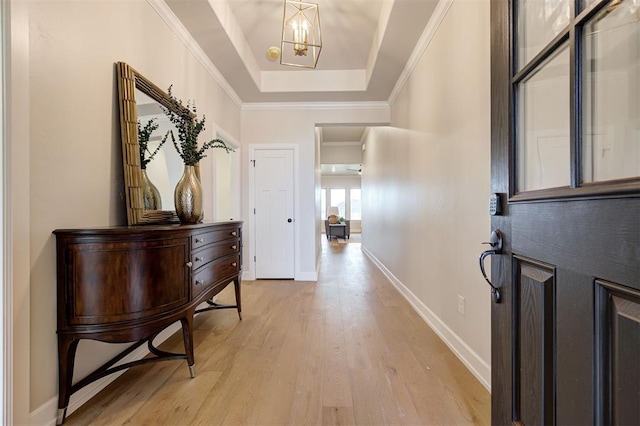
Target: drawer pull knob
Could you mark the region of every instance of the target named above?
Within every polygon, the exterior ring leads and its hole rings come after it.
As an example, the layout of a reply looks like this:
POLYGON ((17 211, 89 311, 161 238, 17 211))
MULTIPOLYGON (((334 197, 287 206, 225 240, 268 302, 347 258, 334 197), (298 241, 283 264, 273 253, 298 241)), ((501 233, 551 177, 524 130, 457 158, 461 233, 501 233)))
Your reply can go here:
POLYGON ((231 248, 232 250, 236 250, 237 249, 237 245, 232 245, 231 248))
POLYGON ((195 260, 197 262, 202 262, 204 260, 203 257, 196 257, 195 260))
POLYGON ((233 236, 237 236, 237 232, 236 231, 232 231, 231 234, 233 236))
POLYGON ((187 262, 186 265, 189 269, 190 268, 192 267, 192 262, 187 262))
POLYGON ((204 241, 204 239, 200 238, 196 238, 195 242, 198 243, 203 243, 204 241))
POLYGON ((203 285, 204 283, 204 281, 202 280, 196 280, 196 285, 203 285))
POLYGON ((237 266, 237 262, 233 262, 231 265, 231 266, 236 267, 237 266))

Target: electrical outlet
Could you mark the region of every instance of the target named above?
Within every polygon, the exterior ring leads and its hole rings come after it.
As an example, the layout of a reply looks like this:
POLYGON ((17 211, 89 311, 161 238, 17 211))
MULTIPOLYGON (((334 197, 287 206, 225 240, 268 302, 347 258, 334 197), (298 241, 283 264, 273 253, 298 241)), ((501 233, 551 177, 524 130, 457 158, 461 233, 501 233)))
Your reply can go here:
POLYGON ((463 296, 459 295, 458 296, 458 312, 462 315, 464 316, 465 312, 465 300, 463 296))

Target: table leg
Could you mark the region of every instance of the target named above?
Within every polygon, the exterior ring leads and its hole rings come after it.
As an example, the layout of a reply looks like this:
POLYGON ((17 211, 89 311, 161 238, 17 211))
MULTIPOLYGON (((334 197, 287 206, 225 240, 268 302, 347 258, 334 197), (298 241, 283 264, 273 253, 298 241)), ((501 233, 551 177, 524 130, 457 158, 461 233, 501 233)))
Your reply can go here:
POLYGON ((237 309, 240 321, 241 319, 242 321, 241 296, 241 279, 239 276, 234 280, 235 296, 237 309))
POLYGON ((56 424, 60 425, 64 422, 71 394, 74 364, 75 356, 79 340, 67 335, 58 335, 58 350, 59 372, 59 385, 58 410, 56 424))
POLYGON ((195 363, 193 341, 193 312, 189 312, 186 317, 181 319, 186 358, 187 358, 188 365, 191 378, 195 378, 195 363))

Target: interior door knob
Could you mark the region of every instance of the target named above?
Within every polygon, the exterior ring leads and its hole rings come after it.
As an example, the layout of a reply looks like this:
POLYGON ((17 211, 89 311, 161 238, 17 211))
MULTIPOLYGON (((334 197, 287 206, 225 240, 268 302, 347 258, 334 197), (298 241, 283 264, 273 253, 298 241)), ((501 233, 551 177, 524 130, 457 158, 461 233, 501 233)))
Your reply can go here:
POLYGON ((288 218, 287 221, 289 223, 291 223, 293 221, 292 218, 288 218))

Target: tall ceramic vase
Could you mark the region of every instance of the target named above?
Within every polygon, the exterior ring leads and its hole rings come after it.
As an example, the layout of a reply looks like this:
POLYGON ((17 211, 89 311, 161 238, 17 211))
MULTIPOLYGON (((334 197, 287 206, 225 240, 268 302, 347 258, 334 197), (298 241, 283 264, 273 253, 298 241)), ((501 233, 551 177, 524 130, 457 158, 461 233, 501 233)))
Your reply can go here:
POLYGON ((179 219, 182 223, 197 223, 201 221, 203 217, 202 190, 201 184, 196 175, 194 166, 185 165, 184 172, 175 189, 174 194, 174 199, 176 211, 179 219))
POLYGON ((142 169, 143 185, 143 192, 144 206, 145 210, 161 210, 161 199, 160 194, 157 188, 149 179, 147 174, 146 169, 142 169))

